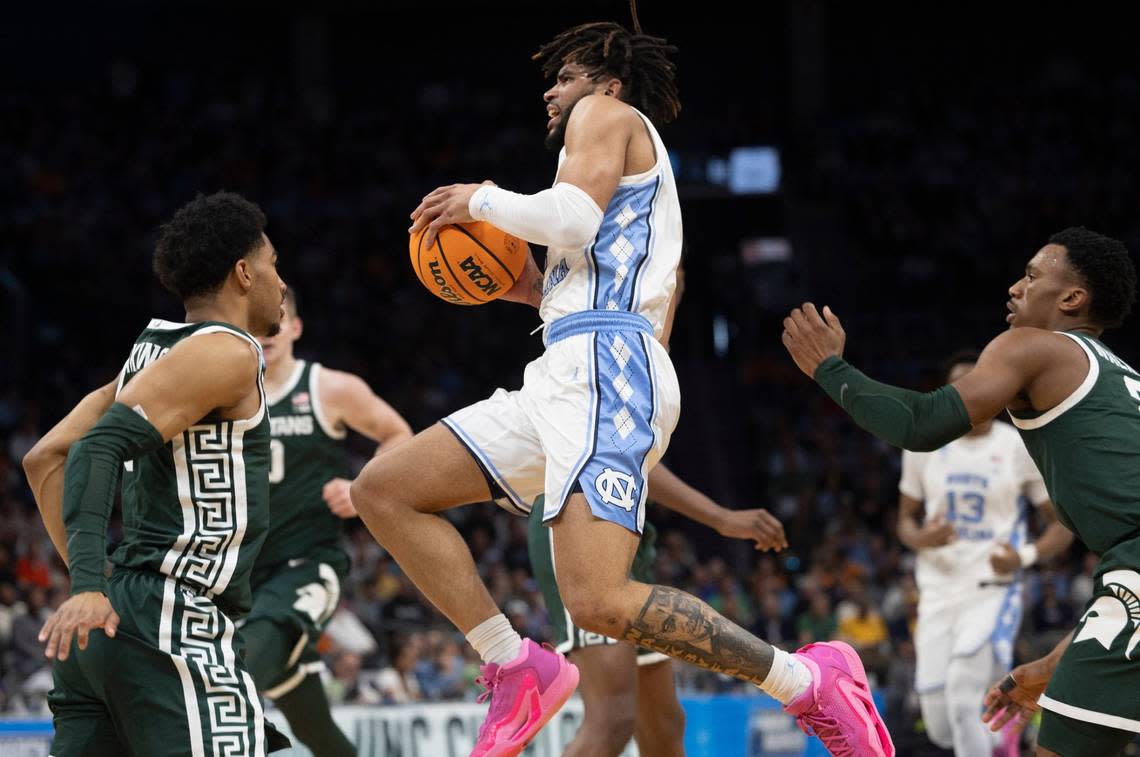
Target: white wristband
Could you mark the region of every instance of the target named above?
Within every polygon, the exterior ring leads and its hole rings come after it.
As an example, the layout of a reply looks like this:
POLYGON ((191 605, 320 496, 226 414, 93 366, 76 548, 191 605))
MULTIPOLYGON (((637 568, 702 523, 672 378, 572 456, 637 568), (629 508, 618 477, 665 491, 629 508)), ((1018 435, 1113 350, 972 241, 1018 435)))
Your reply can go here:
POLYGON ((591 197, 583 190, 572 184, 561 182, 551 188, 532 195, 524 195, 488 185, 480 187, 470 198, 468 210, 473 219, 486 221, 507 232, 530 242, 563 249, 574 249, 584 247, 594 239, 601 225, 603 214, 591 197))
POLYGON ((1038 558, 1038 550, 1035 543, 1030 542, 1016 550, 1020 560, 1022 568, 1027 568, 1035 564, 1038 558))

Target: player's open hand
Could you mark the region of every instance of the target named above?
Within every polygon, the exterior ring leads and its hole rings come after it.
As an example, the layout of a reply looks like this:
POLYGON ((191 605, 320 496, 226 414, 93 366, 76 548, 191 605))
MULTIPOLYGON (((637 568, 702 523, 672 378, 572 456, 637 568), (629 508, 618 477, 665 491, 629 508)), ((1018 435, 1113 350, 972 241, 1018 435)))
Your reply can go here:
POLYGON ((468 223, 474 220, 469 211, 469 203, 472 196, 481 186, 494 184, 486 180, 481 184, 455 184, 437 188, 422 199, 421 203, 411 213, 412 225, 409 229, 410 235, 427 226, 423 244, 426 249, 434 244, 440 229, 449 223, 468 223))
POLYGON ((755 541, 755 550, 766 552, 770 550, 780 551, 788 547, 784 529, 781 523, 766 510, 757 508, 746 510, 726 510, 717 529, 722 536, 755 541))
POLYGON ((56 658, 62 661, 68 658, 73 637, 77 641, 80 651, 87 648, 90 631, 101 630, 110 638, 115 636, 120 619, 118 615, 113 609, 108 598, 102 592, 81 592, 67 599, 46 622, 40 632, 38 638, 41 643, 45 643, 45 657, 56 658))
POLYGON ((793 310, 783 322, 784 330, 782 336, 782 341, 798 367, 808 376, 812 378, 820 363, 832 356, 842 357, 845 341, 845 333, 838 318, 826 305, 821 314, 811 302, 793 310))
POLYGON ((358 513, 353 504, 349 493, 351 481, 341 478, 335 478, 326 482, 322 489, 322 496, 331 512, 341 518, 346 519, 356 517, 358 513))
POLYGON ((985 709, 982 715, 982 721, 990 725, 990 730, 996 732, 1000 730, 1008 723, 1012 722, 1014 729, 1019 733, 1031 719, 1039 707, 1037 700, 1044 691, 1049 679, 1048 666, 1044 665, 1044 660, 1039 660, 1018 667, 989 688, 984 700, 985 709))

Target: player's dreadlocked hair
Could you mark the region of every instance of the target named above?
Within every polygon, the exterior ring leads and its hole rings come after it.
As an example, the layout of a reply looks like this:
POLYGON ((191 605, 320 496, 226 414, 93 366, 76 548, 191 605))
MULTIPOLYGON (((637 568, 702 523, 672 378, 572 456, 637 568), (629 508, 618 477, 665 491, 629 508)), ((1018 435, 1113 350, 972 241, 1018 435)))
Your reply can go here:
POLYGON ((542 63, 544 76, 551 77, 566 63, 576 63, 588 69, 593 77, 608 75, 620 79, 623 85, 621 98, 644 113, 655 123, 663 124, 674 120, 681 108, 675 77, 676 65, 667 58, 678 50, 662 38, 644 34, 637 18, 635 0, 631 0, 634 33, 613 22, 598 22, 579 25, 561 33, 540 49, 532 58, 542 63))

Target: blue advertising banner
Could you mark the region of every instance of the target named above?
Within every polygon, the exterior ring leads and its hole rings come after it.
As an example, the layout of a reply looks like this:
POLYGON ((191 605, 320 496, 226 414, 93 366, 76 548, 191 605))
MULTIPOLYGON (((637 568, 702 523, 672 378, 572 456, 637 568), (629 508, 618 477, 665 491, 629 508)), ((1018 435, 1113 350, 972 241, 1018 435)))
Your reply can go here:
MULTIPOLYGON (((685 750, 690 757, 823 757, 828 754, 819 741, 805 736, 773 699, 760 694, 691 696, 681 698, 686 714, 685 750)), ((335 708, 333 716, 364 757, 462 757, 470 752, 486 706, 468 703, 437 703, 386 707, 348 706, 335 708)), ((6 757, 47 757, 53 730, 50 720, 0 720, 0 753, 6 757)), ((524 752, 525 757, 557 757, 571 740, 582 718, 581 700, 573 698, 524 752)), ((299 747, 275 753, 275 757, 308 757, 309 751, 299 747)), ((288 733, 283 716, 269 709, 265 715, 288 733)), ((632 743, 621 757, 637 757, 637 749, 632 743)))

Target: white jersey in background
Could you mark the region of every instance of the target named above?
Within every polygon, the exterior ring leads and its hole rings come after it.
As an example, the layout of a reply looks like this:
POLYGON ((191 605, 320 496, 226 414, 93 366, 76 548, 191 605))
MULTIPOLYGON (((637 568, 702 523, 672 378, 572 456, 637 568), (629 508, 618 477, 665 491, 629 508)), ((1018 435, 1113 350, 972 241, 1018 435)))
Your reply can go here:
POLYGON ((921 593, 936 592, 942 597, 976 590, 980 584, 1012 581, 1012 575, 996 575, 989 559, 999 541, 1009 542, 1015 549, 1025 542, 1025 524, 1020 501, 1024 494, 1036 507, 1049 500, 1042 478, 1015 429, 1003 422, 995 422, 987 435, 975 437, 962 437, 935 451, 922 453, 904 451, 899 492, 924 503, 926 523, 939 514, 957 528, 957 541, 941 547, 921 550, 916 559, 916 582, 921 593))
MULTIPOLYGON (((648 319, 657 338, 661 336, 675 285, 676 270, 681 257, 682 227, 680 204, 668 153, 658 133, 647 117, 638 112, 653 142, 656 155, 656 164, 644 173, 623 177, 604 212, 601 226, 596 237, 587 247, 574 249, 548 248, 540 315, 546 325, 569 314, 587 310, 606 310, 638 313, 648 319)), ((565 159, 564 147, 559 158, 559 168, 565 159)))

